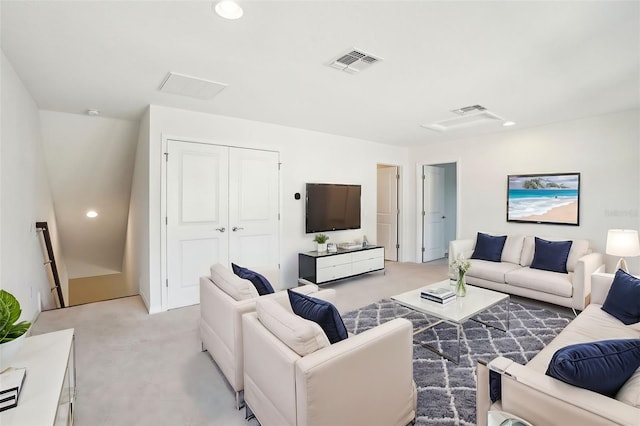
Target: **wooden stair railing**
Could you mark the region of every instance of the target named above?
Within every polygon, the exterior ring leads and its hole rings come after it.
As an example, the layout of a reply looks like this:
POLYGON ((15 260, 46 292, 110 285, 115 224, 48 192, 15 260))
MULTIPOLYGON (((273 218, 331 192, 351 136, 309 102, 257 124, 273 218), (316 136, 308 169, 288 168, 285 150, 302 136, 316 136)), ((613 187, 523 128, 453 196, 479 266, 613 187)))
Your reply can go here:
POLYGON ((44 263, 45 265, 49 264, 51 268, 52 275, 54 279, 55 285, 51 290, 52 294, 56 290, 58 302, 58 308, 65 308, 65 305, 61 286, 57 266, 55 260, 50 234, 47 222, 36 222, 36 230, 42 231, 47 252, 48 259, 44 263))

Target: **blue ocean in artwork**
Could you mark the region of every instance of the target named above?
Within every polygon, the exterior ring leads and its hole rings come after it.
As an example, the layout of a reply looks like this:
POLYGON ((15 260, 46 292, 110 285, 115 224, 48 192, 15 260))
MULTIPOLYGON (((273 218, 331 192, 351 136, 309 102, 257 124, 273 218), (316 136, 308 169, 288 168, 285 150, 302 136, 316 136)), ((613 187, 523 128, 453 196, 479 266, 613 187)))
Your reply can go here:
POLYGON ((578 200, 578 189, 511 189, 508 191, 509 203, 509 217, 515 219, 535 215, 542 215, 554 208, 570 204, 578 200))

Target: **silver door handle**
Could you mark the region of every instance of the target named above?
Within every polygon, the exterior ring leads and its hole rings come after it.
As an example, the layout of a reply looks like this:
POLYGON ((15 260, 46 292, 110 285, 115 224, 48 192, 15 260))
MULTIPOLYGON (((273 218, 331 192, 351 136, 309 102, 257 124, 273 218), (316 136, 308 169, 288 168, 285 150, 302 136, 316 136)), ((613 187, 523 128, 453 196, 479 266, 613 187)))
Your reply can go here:
POLYGON ((235 225, 232 229, 232 231, 236 232, 236 231, 245 229, 241 227, 236 227, 235 225))
POLYGON ((222 227, 214 229, 218 231, 220 231, 218 232, 224 233, 226 229, 225 227, 222 227))

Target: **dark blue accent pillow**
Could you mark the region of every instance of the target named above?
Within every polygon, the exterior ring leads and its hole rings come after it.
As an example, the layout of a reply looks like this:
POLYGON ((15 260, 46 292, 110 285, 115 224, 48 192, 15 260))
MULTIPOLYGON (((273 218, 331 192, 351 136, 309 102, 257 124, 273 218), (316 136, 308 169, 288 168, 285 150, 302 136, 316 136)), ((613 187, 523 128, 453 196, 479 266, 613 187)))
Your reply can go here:
POLYGON ((557 379, 572 385, 590 390, 613 398, 618 391, 640 366, 640 339, 616 339, 571 345, 557 350, 550 361, 546 374, 557 379))
POLYGON ((339 313, 335 306, 329 302, 298 293, 287 289, 293 312, 301 317, 318 323, 322 328, 331 344, 344 340, 348 337, 347 330, 339 313))
POLYGON ((604 303, 601 309, 623 322, 626 325, 637 323, 640 321, 640 279, 633 276, 620 269, 619 268, 615 275, 608 294, 604 303))
POLYGON ((497 262, 501 262, 501 256, 507 236, 494 236, 478 232, 475 247, 470 259, 476 259, 497 262))
POLYGON ((241 278, 251 281, 260 296, 267 294, 274 293, 274 289, 266 278, 262 275, 258 273, 232 263, 232 268, 234 273, 241 278))
POLYGON ((502 375, 496 371, 490 370, 489 373, 489 388, 490 398, 493 403, 501 399, 501 381, 502 375))
POLYGON ((533 259, 530 268, 562 273, 568 273, 566 265, 570 250, 572 245, 572 241, 549 241, 536 237, 535 238, 535 250, 533 259))

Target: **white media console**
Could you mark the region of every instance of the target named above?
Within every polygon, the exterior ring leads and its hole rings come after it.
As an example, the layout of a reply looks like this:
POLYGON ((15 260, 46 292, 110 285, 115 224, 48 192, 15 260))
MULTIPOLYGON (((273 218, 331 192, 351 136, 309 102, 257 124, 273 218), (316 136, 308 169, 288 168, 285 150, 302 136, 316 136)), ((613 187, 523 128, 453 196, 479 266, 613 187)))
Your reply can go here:
POLYGON ((321 284, 370 272, 384 270, 384 247, 376 246, 367 246, 367 247, 352 249, 338 249, 337 252, 319 252, 315 251, 303 253, 299 253, 299 281, 304 282, 309 282, 315 284, 321 284))

